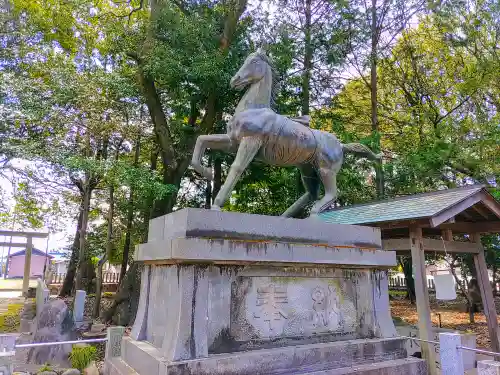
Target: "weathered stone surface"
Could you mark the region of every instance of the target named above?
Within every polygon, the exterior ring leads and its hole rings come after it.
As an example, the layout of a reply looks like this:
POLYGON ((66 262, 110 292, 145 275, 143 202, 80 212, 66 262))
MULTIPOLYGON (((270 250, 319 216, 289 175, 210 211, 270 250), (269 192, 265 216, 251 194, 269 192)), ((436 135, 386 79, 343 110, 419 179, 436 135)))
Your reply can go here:
POLYGON ((197 237, 204 238, 264 240, 297 243, 311 243, 337 245, 348 245, 356 247, 381 248, 380 229, 365 226, 345 225, 327 223, 313 218, 307 219, 297 219, 260 215, 245 214, 233 212, 227 212, 190 208, 186 208, 157 218, 150 221, 148 236, 149 243, 167 239, 197 237))
POLYGON ((441 362, 441 368, 443 374, 455 375, 460 375, 464 374, 464 370, 462 354, 462 350, 457 348, 457 347, 461 345, 461 336, 457 333, 439 333, 439 346, 441 362))
POLYGON ((10 375, 13 373, 14 369, 14 362, 15 352, 13 351, 7 351, 3 352, 4 351, 0 352, 0 372, 4 375, 10 375))
POLYGON ((86 292, 83 290, 77 290, 75 295, 73 309, 73 315, 75 322, 82 322, 83 320, 84 310, 86 298, 86 292))
POLYGON ((309 336, 321 334, 334 334, 340 336, 346 335, 356 337, 360 322, 355 305, 357 296, 355 283, 356 277, 351 278, 347 277, 327 278, 260 277, 238 277, 233 288, 233 314, 230 325, 231 329, 230 333, 237 341, 247 341, 253 339, 268 339, 280 337, 292 337, 309 336))
MULTIPOLYGON (((387 268, 396 264, 395 253, 379 250, 380 233, 369 228, 331 225, 310 220, 298 220, 193 210, 184 210, 150 222, 149 244, 141 245, 136 253, 142 264, 140 301, 131 337, 123 338, 120 357, 107 356, 105 374, 132 373, 155 375, 187 374, 191 375, 218 374, 238 375, 329 373, 372 363, 382 363, 407 358, 403 340, 395 338, 396 332, 389 310, 387 268)), ((387 364, 365 370, 373 374, 392 374, 391 365, 387 364)), ((411 360, 407 370, 420 367, 421 360, 411 360)))
POLYGON ((23 306, 23 309, 22 309, 20 318, 23 319, 31 320, 35 318, 36 314, 36 306, 34 301, 26 301, 23 306))
POLYGON ((105 354, 105 358, 119 357, 121 354, 121 346, 122 338, 125 332, 125 327, 109 327, 107 330, 107 338, 105 354))
MULTIPOLYGON (((402 323, 396 324, 396 329, 399 336, 414 337, 419 337, 418 331, 418 327, 402 323)), ((476 352, 466 350, 468 351, 462 351, 462 355, 464 371, 467 371, 476 368, 476 352)), ((459 345, 475 349, 476 347, 476 333, 469 333, 459 332, 461 340, 461 344, 459 345)), ((421 352, 421 348, 420 343, 414 340, 407 340, 406 346, 407 351, 410 356, 418 352, 421 352)), ((439 333, 445 332, 452 333, 458 331, 442 328, 432 327, 430 340, 439 341, 439 333)), ((441 368, 441 356, 436 354, 436 364, 438 368, 441 368)), ((440 354, 440 348, 436 346, 435 351, 440 354)))
MULTIPOLYGON (((194 360, 173 362, 167 361, 156 348, 145 342, 139 342, 126 338, 123 343, 125 350, 123 360, 139 374, 158 375, 166 374, 171 375, 197 374, 204 375, 244 375, 267 374, 293 374, 314 372, 346 368, 357 365, 402 359, 406 357, 406 352, 404 348, 404 339, 393 339, 357 340, 261 350, 257 350, 239 353, 235 355, 228 354, 212 356, 194 360)), ((421 362, 417 358, 414 362, 421 362)), ((415 373, 421 375, 426 373, 415 373)))
POLYGON ((149 306, 150 286, 151 266, 144 265, 141 276, 140 294, 138 308, 135 321, 133 328, 131 332, 131 337, 136 340, 143 340, 146 338, 147 326, 147 318, 149 306))
POLYGON ((79 370, 74 368, 70 369, 69 369, 63 372, 62 375, 79 375, 81 374, 79 370))
POLYGON ((234 240, 220 240, 196 238, 176 238, 139 245, 136 250, 135 261, 152 261, 168 263, 188 263, 204 261, 211 264, 238 265, 257 263, 264 263, 280 265, 294 264, 341 265, 356 267, 370 266, 375 267, 392 267, 396 265, 396 256, 394 252, 379 250, 366 250, 355 247, 303 244, 293 244, 281 242, 258 242, 234 240))
POLYGON ((477 366, 477 374, 480 375, 500 375, 500 362, 499 362, 492 360, 481 360, 483 361, 478 361, 477 366))
POLYGON ((40 279, 37 280, 36 297, 36 314, 38 317, 43 308, 48 302, 49 296, 49 291, 46 286, 44 281, 40 279))
POLYGON ((352 367, 341 369, 328 370, 305 374, 303 375, 342 375, 346 374, 369 375, 399 375, 403 374, 408 375, 427 375, 427 367, 424 360, 413 358, 406 358, 404 359, 393 360, 370 364, 358 365, 352 367))
POLYGON ((388 308, 386 271, 351 270, 330 268, 298 268, 283 269, 260 267, 235 268, 169 265, 152 267, 143 271, 150 273, 150 280, 147 316, 137 319, 132 332, 142 330, 143 338, 157 347, 165 358, 176 360, 205 357, 212 353, 221 353, 358 338, 394 337, 396 333, 388 308), (381 295, 386 295, 384 310, 381 295))
POLYGON ((96 362, 91 362, 83 371, 83 375, 99 375, 99 371, 95 363, 96 362))
MULTIPOLYGON (((70 312, 66 304, 61 300, 54 300, 44 305, 36 320, 36 329, 33 338, 33 342, 55 342, 72 340, 75 338, 74 333, 74 323, 70 312)), ((53 346, 43 346, 31 348, 28 354, 28 363, 41 364, 54 364, 66 367, 70 367, 68 361, 68 355, 72 349, 71 345, 55 345, 53 346)))

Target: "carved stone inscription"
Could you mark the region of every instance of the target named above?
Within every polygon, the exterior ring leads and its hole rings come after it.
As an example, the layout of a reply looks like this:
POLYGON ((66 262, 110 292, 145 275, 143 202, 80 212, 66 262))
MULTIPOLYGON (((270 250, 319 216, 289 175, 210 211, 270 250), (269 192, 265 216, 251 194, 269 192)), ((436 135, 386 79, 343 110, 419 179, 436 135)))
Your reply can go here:
POLYGON ((309 336, 321 334, 353 335, 358 327, 358 321, 355 307, 356 295, 356 284, 349 279, 339 278, 274 277, 258 277, 239 277, 233 286, 231 322, 231 334, 235 339, 243 341, 254 339, 270 339, 280 337, 286 337, 309 336))

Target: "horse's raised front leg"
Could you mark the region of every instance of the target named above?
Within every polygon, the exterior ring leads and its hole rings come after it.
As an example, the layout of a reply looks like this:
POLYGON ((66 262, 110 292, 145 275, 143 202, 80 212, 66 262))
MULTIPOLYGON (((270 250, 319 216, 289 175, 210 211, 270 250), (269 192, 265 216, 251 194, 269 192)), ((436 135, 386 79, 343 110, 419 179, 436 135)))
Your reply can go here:
POLYGON ((207 148, 221 150, 229 150, 231 146, 231 140, 227 134, 214 134, 212 135, 202 135, 198 137, 195 146, 191 162, 191 166, 199 173, 207 179, 212 180, 213 178, 213 174, 211 169, 206 167, 202 166, 202 158, 207 148))
POLYGON ((324 197, 315 203, 311 209, 310 216, 315 216, 321 212, 325 208, 329 205, 336 200, 337 196, 336 175, 339 168, 325 168, 323 167, 319 169, 319 175, 324 186, 325 192, 324 197))
POLYGON ((234 187, 244 171, 252 161, 262 145, 262 140, 257 137, 244 137, 241 141, 234 161, 230 168, 228 175, 215 200, 211 208, 219 211, 231 193, 234 187))

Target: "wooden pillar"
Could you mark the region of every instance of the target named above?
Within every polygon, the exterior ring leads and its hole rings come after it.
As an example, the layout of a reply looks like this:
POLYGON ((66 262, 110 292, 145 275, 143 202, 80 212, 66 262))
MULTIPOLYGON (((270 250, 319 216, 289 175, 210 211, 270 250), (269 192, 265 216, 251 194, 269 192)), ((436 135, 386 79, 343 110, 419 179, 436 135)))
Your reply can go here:
MULTIPOLYGON (((423 340, 433 340, 430 308, 427 283, 425 265, 425 259, 421 227, 410 227, 410 244, 415 283, 415 289, 418 319, 419 338, 423 340)), ((433 344, 421 342, 422 358, 426 359, 430 375, 434 375, 437 373, 436 364, 436 353, 433 344)))
MULTIPOLYGON (((484 312, 486 318, 491 344, 491 350, 495 352, 500 352, 500 347, 498 334, 499 334, 497 315, 496 309, 493 296, 493 293, 489 279, 485 258, 484 249, 481 243, 481 237, 479 233, 475 233, 470 235, 471 240, 476 243, 479 249, 479 253, 474 254, 474 262, 477 274, 478 284, 480 289, 484 312)), ((495 360, 500 360, 500 357, 496 357, 495 360)))
POLYGON ((442 229, 442 234, 443 240, 448 241, 453 241, 453 234, 451 229, 444 229, 443 231, 442 229))
POLYGON ((30 277, 31 255, 32 257, 32 238, 33 237, 29 236, 27 238, 27 242, 25 254, 24 274, 23 279, 23 296, 27 296, 28 292, 30 277))

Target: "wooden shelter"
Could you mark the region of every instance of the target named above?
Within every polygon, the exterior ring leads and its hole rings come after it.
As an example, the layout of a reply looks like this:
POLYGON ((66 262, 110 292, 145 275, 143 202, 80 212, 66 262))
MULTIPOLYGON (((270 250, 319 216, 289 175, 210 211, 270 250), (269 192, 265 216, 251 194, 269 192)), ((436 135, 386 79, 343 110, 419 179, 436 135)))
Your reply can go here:
POLYGON ((31 264, 31 259, 33 247, 33 238, 48 238, 48 233, 29 232, 17 231, 4 230, 0 230, 0 236, 20 237, 24 237, 27 241, 24 243, 0 242, 0 246, 15 248, 26 248, 25 257, 24 269, 23 284, 23 295, 27 295, 29 284, 31 264))
MULTIPOLYGON (((326 222, 374 226, 381 228, 383 249, 395 251, 399 254, 411 253, 414 271, 419 333, 421 339, 430 341, 431 320, 428 291, 425 272, 424 251, 446 253, 473 253, 476 271, 491 342, 491 349, 495 352, 500 352, 497 316, 491 285, 489 281, 484 252, 479 235, 486 233, 500 233, 500 204, 481 184, 407 196, 364 204, 343 207, 324 212, 319 216, 326 222), (460 234, 463 241, 454 241, 452 236, 460 234)), ((429 363, 435 363, 435 353, 430 345, 422 345, 422 353, 429 363)), ((433 375, 436 370, 431 366, 430 370, 433 375)))

